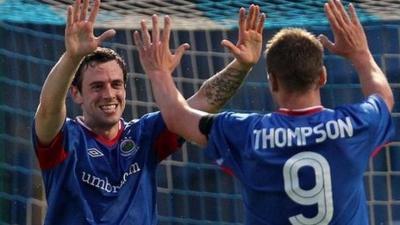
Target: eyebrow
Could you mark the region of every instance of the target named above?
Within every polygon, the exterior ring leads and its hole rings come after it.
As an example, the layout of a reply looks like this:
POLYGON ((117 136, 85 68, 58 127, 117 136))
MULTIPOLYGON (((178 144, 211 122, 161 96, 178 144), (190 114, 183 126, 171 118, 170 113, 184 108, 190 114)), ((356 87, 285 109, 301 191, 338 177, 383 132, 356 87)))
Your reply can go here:
POLYGON ((106 82, 102 81, 94 81, 90 83, 89 86, 100 85, 98 84, 103 84, 106 82))
POLYGON ((112 80, 111 83, 124 83, 124 80, 122 79, 114 79, 116 80, 112 80))
MULTIPOLYGON (((89 86, 91 86, 101 84, 107 83, 107 81, 94 81, 90 83, 89 82, 89 86)), ((117 83, 124 83, 124 80, 122 79, 115 79, 111 81, 112 84, 117 83)))

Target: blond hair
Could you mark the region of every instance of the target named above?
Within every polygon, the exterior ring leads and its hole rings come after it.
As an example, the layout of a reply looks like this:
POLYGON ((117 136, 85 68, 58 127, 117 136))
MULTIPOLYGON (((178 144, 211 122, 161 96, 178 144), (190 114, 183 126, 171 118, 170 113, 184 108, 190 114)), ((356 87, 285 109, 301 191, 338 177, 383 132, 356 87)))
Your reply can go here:
POLYGON ((284 87, 288 91, 306 91, 313 87, 318 82, 320 73, 323 68, 323 46, 315 36, 306 30, 299 28, 286 28, 279 31, 267 44, 265 54, 268 73, 273 75, 280 80, 284 87))

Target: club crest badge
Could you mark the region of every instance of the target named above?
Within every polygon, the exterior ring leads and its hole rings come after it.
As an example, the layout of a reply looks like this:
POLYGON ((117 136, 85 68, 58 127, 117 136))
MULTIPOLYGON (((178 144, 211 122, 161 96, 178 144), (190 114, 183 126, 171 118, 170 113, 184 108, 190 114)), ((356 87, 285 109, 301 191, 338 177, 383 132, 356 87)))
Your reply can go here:
POLYGON ((128 156, 132 155, 136 153, 139 147, 137 146, 133 140, 129 139, 126 139, 122 141, 120 145, 120 152, 122 156, 128 156))

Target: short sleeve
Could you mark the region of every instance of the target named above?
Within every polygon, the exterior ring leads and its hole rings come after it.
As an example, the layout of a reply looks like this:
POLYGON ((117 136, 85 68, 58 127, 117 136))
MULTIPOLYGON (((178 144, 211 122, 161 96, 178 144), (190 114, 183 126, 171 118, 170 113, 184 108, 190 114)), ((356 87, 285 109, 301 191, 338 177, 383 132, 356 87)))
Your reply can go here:
POLYGON ((155 113, 150 113, 143 117, 142 116, 142 120, 145 120, 144 127, 142 128, 152 141, 152 146, 154 150, 155 156, 156 161, 159 162, 166 158, 170 155, 179 150, 184 142, 184 139, 168 130, 162 117, 160 112, 153 112, 155 113))
POLYGON ((366 100, 359 104, 350 105, 349 107, 341 107, 337 109, 343 113, 350 115, 353 120, 356 127, 368 129, 367 133, 370 146, 372 150, 377 151, 381 147, 389 142, 393 139, 395 133, 395 129, 393 120, 391 114, 386 105, 383 99, 378 95, 372 95, 368 97, 367 96, 366 100))
POLYGON ((69 119, 67 119, 64 123, 60 131, 59 132, 49 145, 44 145, 39 142, 35 129, 35 125, 32 126, 32 134, 33 146, 38 159, 39 165, 41 169, 49 169, 53 168, 62 162, 67 158, 68 154, 67 149, 69 148, 65 145, 69 142, 67 141, 68 133, 68 128, 67 130, 66 125, 69 119))
POLYGON ((241 160, 249 154, 246 150, 251 144, 251 138, 254 125, 258 119, 257 114, 247 114, 226 112, 217 115, 214 120, 210 134, 208 144, 206 147, 205 152, 207 156, 215 160, 218 164, 229 167, 235 171, 239 165, 241 160))

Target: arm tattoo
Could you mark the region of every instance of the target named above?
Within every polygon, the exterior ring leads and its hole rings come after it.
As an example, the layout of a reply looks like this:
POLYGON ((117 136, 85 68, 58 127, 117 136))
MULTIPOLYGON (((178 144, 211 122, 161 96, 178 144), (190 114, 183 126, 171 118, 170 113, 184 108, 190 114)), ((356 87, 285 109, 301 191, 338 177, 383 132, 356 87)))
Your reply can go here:
POLYGON ((248 71, 241 70, 234 68, 227 67, 227 68, 221 71, 211 78, 204 83, 203 86, 205 93, 206 99, 209 104, 217 107, 222 107, 236 92, 236 90, 241 86, 243 79, 247 76, 248 71))

